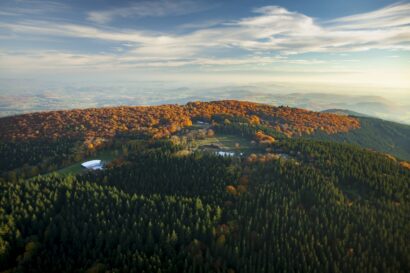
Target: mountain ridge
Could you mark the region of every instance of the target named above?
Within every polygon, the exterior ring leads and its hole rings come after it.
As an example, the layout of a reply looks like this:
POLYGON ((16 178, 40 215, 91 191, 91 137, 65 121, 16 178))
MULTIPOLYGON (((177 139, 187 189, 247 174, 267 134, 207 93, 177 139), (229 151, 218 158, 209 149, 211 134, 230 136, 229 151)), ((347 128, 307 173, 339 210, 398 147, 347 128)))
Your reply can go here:
POLYGON ((331 113, 339 115, 355 116, 358 117, 372 117, 372 116, 365 114, 350 110, 346 109, 331 108, 333 109, 328 109, 320 111, 320 112, 327 113, 331 113))

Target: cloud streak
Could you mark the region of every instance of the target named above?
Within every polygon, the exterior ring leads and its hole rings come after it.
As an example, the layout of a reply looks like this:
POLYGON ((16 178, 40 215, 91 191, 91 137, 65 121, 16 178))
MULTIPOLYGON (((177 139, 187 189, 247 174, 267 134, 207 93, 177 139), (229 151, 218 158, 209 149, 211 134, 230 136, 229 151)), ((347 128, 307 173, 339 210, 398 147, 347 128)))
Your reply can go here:
POLYGON ((70 7, 64 3, 60 3, 52 1, 39 0, 21 1, 9 1, 5 0, 1 7, 0 15, 5 16, 11 16, 15 17, 22 16, 31 16, 36 15, 41 16, 53 14, 57 14, 70 9, 70 7))
POLYGON ((91 21, 96 23, 103 24, 108 23, 118 18, 141 17, 160 17, 172 15, 175 16, 187 14, 196 12, 204 9, 204 7, 193 1, 181 0, 176 1, 164 0, 153 0, 149 1, 144 1, 132 4, 130 6, 119 8, 115 8, 108 10, 96 11, 92 11, 88 13, 87 19, 91 21))
POLYGON ((329 21, 330 24, 334 23, 336 26, 336 28, 349 29, 375 29, 405 26, 410 24, 410 3, 397 3, 378 10, 366 13, 343 17, 339 18, 329 21))

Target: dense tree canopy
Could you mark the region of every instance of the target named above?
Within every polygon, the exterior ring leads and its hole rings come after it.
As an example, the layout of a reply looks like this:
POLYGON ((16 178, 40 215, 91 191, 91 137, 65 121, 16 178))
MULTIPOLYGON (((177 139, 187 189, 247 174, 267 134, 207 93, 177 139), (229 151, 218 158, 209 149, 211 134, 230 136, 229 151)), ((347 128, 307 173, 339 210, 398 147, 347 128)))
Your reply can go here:
POLYGON ((131 150, 124 162, 100 172, 90 172, 74 177, 46 176, 14 182, 5 181, 0 183, 0 231, 0 268, 26 272, 71 272, 75 271, 118 272, 285 272, 315 271, 324 272, 407 272, 410 268, 410 250, 406 238, 408 231, 410 172, 382 155, 347 145, 287 140, 272 144, 272 149, 295 156, 287 159, 274 159, 267 161, 220 157, 199 153, 181 157, 176 155, 180 147, 164 142, 145 143, 131 150))

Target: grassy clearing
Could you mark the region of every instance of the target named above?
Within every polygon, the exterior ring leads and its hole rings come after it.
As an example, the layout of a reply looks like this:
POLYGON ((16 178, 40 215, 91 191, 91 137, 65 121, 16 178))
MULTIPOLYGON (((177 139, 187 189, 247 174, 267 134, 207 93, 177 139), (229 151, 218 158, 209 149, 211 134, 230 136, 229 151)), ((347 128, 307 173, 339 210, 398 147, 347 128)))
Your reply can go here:
POLYGON ((74 164, 59 170, 58 170, 54 172, 60 175, 64 175, 75 174, 82 172, 84 170, 81 166, 81 163, 76 163, 74 164))
POLYGON ((195 143, 198 147, 206 145, 213 145, 211 144, 218 145, 221 149, 225 150, 243 152, 247 152, 253 148, 249 140, 240 137, 235 135, 216 135, 213 137, 207 138, 200 140, 196 140, 195 143), (239 147, 236 147, 237 142, 239 145, 239 147))

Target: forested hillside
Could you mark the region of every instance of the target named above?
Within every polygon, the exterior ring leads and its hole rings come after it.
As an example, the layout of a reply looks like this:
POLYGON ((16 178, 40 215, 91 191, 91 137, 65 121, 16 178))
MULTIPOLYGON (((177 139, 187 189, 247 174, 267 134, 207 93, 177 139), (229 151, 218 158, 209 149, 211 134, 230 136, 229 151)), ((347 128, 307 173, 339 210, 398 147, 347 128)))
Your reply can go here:
POLYGON ((408 230, 410 172, 382 156, 346 145, 298 141, 288 141, 276 146, 283 152, 300 151, 292 160, 274 159, 253 155, 246 158, 225 158, 199 153, 181 157, 177 155, 178 148, 169 144, 153 143, 130 152, 125 162, 101 172, 91 172, 75 177, 63 177, 47 176, 13 183, 6 181, 1 182, 1 268, 27 272, 223 272, 407 272, 410 268, 409 245, 406 238, 408 230))
MULTIPOLYGON (((57 128, 58 137, 51 138, 41 130, 37 134, 28 122, 19 135, 9 120, 0 126, 8 130, 0 147, 0 272, 213 272, 217 273, 260 272, 410 272, 410 246, 408 242, 410 206, 410 164, 385 154, 345 143, 303 138, 310 130, 296 128, 320 128, 320 121, 329 122, 327 129, 358 131, 367 128, 366 119, 346 117, 337 125, 330 125, 330 120, 338 120, 337 116, 292 109, 226 101, 154 108, 130 108, 112 124, 134 121, 133 128, 147 128, 142 130, 112 131, 102 136, 88 117, 80 123, 80 115, 69 122, 67 129, 57 128), (71 174, 61 169, 109 154, 101 171, 71 168, 71 174), (170 120, 189 121, 174 130, 169 129, 170 120), (146 127, 144 122, 154 116, 158 116, 158 124, 146 127), (74 124, 79 128, 84 125, 83 135, 69 129, 74 124), (141 111, 140 115, 131 116, 132 111, 141 111), (278 112, 296 116, 276 116, 278 112), (185 108, 189 108, 189 116, 185 116, 185 108)), ((51 124, 65 115, 45 113, 39 120, 51 124)), ((16 121, 27 121, 31 115, 16 117, 16 121)), ((97 114, 96 121, 103 120, 97 114)))
POLYGON ((406 125, 374 118, 362 117, 357 117, 361 124, 360 128, 343 133, 338 133, 330 135, 319 131, 309 137, 316 139, 350 143, 373 149, 379 151, 391 154, 401 159, 410 160, 410 126, 406 125))

